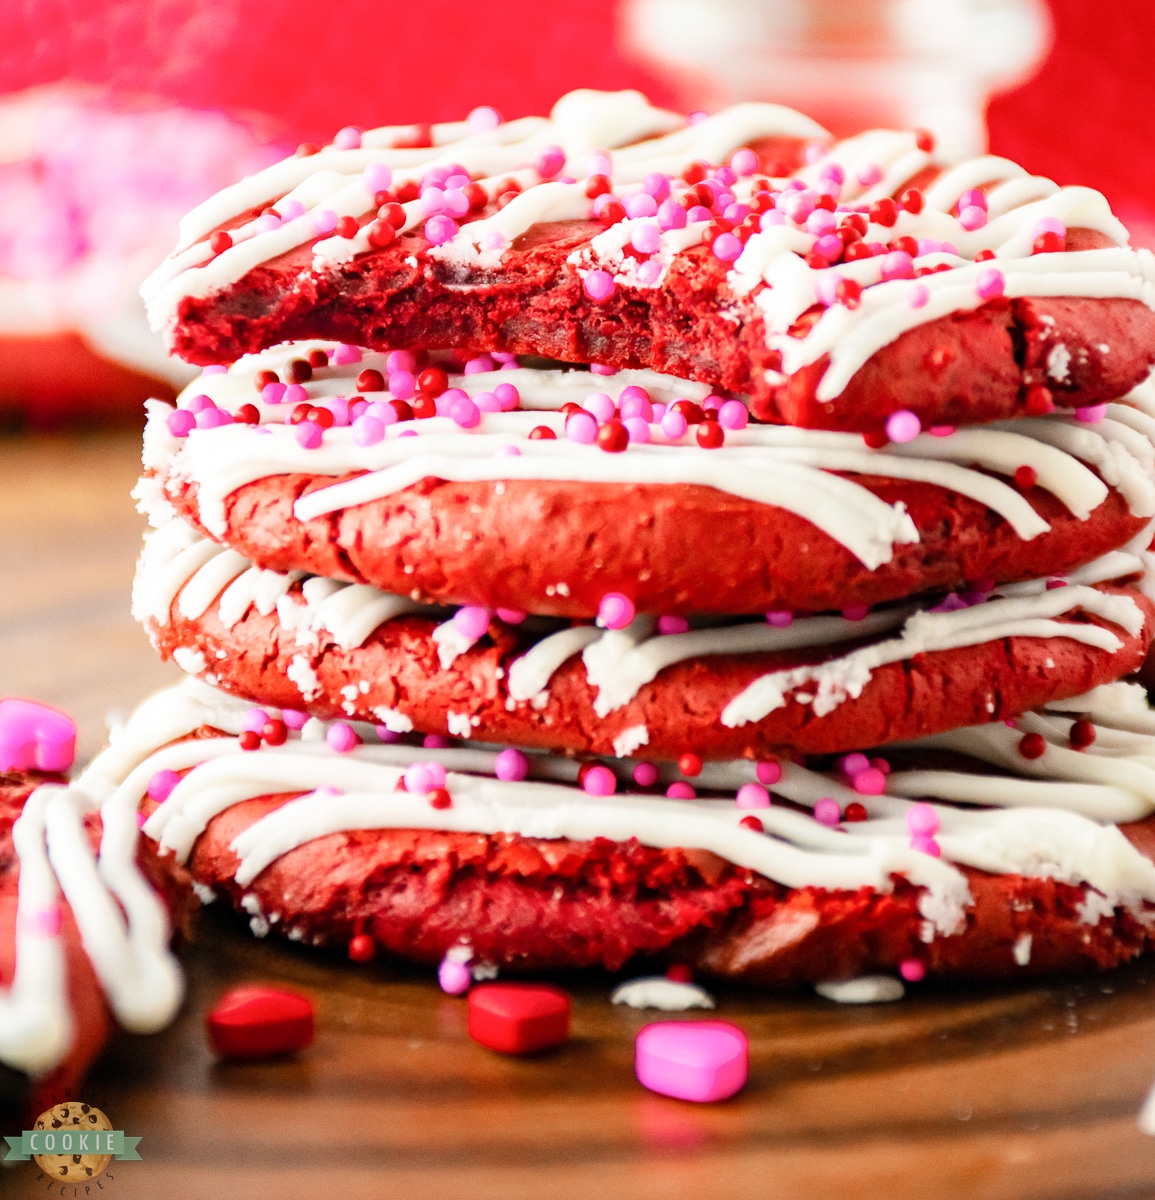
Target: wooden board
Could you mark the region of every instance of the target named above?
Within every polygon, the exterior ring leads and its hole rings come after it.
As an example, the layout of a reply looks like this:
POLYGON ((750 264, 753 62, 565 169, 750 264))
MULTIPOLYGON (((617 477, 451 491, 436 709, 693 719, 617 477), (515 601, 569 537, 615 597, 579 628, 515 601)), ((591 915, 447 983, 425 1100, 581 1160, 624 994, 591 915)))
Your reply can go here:
MULTIPOLYGON (((465 1033, 464 1002, 439 993, 430 971, 387 962, 361 967, 252 935, 238 917, 208 910, 184 956, 190 994, 178 1022, 155 1038, 122 1038, 92 1075, 85 1095, 131 1135, 141 1135, 142 1162, 115 1164, 97 1195, 119 1200, 284 1197, 510 1198, 641 1200, 1119 1200, 1155 1196, 1155 1141, 1138 1133, 1134 1116, 1155 1074, 1155 969, 1138 966, 1104 976, 1032 985, 918 987, 899 1004, 862 1008, 834 1005, 806 992, 772 995, 718 987, 718 1014, 743 1026, 751 1036, 752 1076, 747 1091, 728 1104, 698 1107, 647 1094, 632 1078, 632 1037, 653 1015, 611 1007, 612 977, 591 974, 561 980, 575 995, 573 1040, 558 1052, 527 1060, 505 1059, 471 1043, 465 1033), (306 990, 319 1005, 318 1041, 295 1061, 247 1066, 214 1064, 203 1038, 204 1012, 228 986, 260 979, 306 990)), ((136 471, 137 447, 128 434, 81 440, 0 442, 0 694, 25 693, 67 707, 84 722, 84 754, 99 747, 106 710, 121 709, 175 676, 152 655, 126 611, 141 522, 126 495, 136 471)), ((68 1196, 29 1165, 0 1171, 3 1196, 68 1196)))

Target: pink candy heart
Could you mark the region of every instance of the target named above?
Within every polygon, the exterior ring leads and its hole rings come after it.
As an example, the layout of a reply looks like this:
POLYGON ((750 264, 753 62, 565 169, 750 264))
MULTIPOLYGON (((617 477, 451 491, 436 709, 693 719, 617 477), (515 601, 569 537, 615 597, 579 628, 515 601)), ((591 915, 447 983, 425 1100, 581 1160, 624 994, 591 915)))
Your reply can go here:
POLYGON ((34 770, 49 772, 64 772, 72 766, 75 757, 76 725, 67 714, 38 702, 19 698, 0 699, 0 772, 34 770))

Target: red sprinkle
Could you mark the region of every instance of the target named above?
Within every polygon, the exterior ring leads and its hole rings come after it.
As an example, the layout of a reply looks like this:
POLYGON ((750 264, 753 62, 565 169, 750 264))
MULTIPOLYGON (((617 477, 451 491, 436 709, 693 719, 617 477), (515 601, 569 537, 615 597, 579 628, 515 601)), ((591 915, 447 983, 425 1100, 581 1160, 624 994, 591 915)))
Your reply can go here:
POLYGON ((859 241, 855 241, 846 247, 844 253, 843 258, 845 262, 853 262, 874 256, 871 249, 865 242, 859 241))
POLYGON ((1018 751, 1024 757, 1030 760, 1035 760, 1042 756, 1046 749, 1046 743, 1041 734, 1033 732, 1023 735, 1018 744, 1018 751))
POLYGON ((258 371, 254 379, 255 388, 257 392, 263 391, 264 387, 271 383, 276 383, 280 382, 280 377, 276 372, 266 369, 258 371))
POLYGON ((288 365, 287 373, 290 383, 302 384, 311 380, 313 372, 312 366, 306 359, 292 359, 288 365))
POLYGON ((287 739, 287 727, 281 719, 271 719, 262 726, 261 736, 265 743, 271 746, 281 746, 287 739))
POLYGON ((207 1033, 213 1050, 221 1057, 239 1059, 264 1059, 288 1054, 308 1046, 314 1038, 314 1016, 312 1003, 304 996, 266 986, 250 985, 236 988, 221 998, 207 1016, 207 1033))
POLYGON ((255 751, 259 749, 261 744, 261 735, 255 731, 249 730, 245 730, 239 735, 238 740, 241 751, 255 751))
POLYGON ((447 789, 443 788, 437 788, 428 793, 427 798, 429 805, 435 809, 443 810, 452 807, 452 799, 447 789))
MULTIPOLYGON (((374 197, 374 204, 378 209, 396 202, 396 197, 394 191, 387 189, 375 192, 374 197)), ((384 215, 379 212, 379 216, 384 215)))
POLYGON ((1019 488, 1023 490, 1028 490, 1036 486, 1037 482, 1037 471, 1028 465, 1021 465, 1014 471, 1014 481, 1019 488))
POLYGON ((994 250, 984 249, 976 253, 974 261, 979 262, 992 261, 995 257, 994 250))
POLYGON ((687 400, 678 400, 671 407, 670 411, 680 413, 689 425, 699 424, 706 418, 703 409, 694 402, 687 400))
POLYGON ((322 349, 318 348, 313 350, 309 353, 308 360, 311 366, 316 369, 328 366, 329 361, 327 352, 322 349))
POLYGON ((673 963, 666 969, 666 976, 670 981, 680 983, 690 983, 693 979, 692 969, 686 963, 673 963))
POLYGON ((366 963, 372 960, 376 955, 376 944, 373 938, 365 933, 354 935, 350 941, 348 949, 349 960, 360 963, 366 963))
POLYGON ((388 402, 396 415, 398 422, 412 421, 415 418, 414 409, 408 402, 401 400, 393 399, 388 402))
POLYGON ((709 169, 709 164, 699 161, 694 161, 684 171, 682 177, 688 184, 696 184, 705 179, 709 169))
POLYGON ((537 426, 530 431, 529 436, 530 440, 556 440, 556 434, 549 426, 537 426))
POLYGON ((1029 415, 1036 416, 1046 415, 1054 411, 1055 407, 1051 391, 1043 385, 1034 385, 1028 389, 1024 404, 1025 410, 1029 415))
POLYGON ((260 420, 260 413, 254 405, 246 403, 239 408, 234 414, 234 421, 251 425, 257 425, 260 420))
POLYGON ((1069 732, 1069 740, 1072 747, 1077 750, 1082 750, 1092 745, 1096 738, 1096 728, 1088 719, 1078 719, 1072 725, 1069 732))
POLYGON ((925 205, 925 197, 920 188, 909 188, 901 193, 899 200, 903 209, 913 214, 921 213, 925 205))
POLYGON ((918 257, 918 244, 916 239, 908 235, 904 235, 892 241, 887 247, 891 250, 895 250, 902 251, 908 254, 913 258, 918 257))
POLYGON ((857 308, 861 301, 862 286, 855 280, 846 278, 840 281, 835 290, 836 299, 847 308, 852 310, 857 308))
POLYGON ((320 152, 321 147, 317 144, 309 142, 302 142, 297 148, 295 152, 295 157, 307 157, 315 155, 320 152))
POLYGON ((231 248, 233 244, 233 239, 227 231, 219 230, 212 234, 209 240, 210 249, 213 253, 218 255, 231 248))
POLYGON ((917 148, 926 153, 933 153, 936 146, 936 140, 933 134, 929 131, 925 129, 915 129, 916 144, 917 148))
POLYGON ((715 420, 706 419, 698 425, 696 433, 697 442, 703 449, 714 449, 722 446, 725 439, 725 434, 721 425, 715 420))
POLYGON ((857 801, 852 801, 846 805, 843 814, 843 820, 846 822, 858 822, 866 820, 868 816, 867 810, 863 804, 857 801))
POLYGON ((1049 231, 1040 235, 1033 243, 1033 253, 1055 253, 1062 252, 1065 248, 1065 237, 1053 231, 1049 231))
POLYGON ((615 199, 609 201, 602 206, 598 214, 598 219, 602 225, 609 227, 625 219, 626 213, 623 205, 615 199))
POLYGON ((688 752, 681 755, 678 760, 678 769, 683 775, 691 778, 699 775, 703 766, 703 761, 700 755, 692 752, 688 752))
POLYGON ((520 983, 487 983, 472 989, 468 999, 467 1031, 473 1040, 490 1049, 509 1054, 530 1053, 561 1044, 569 1035, 570 1001, 564 992, 550 986, 520 983))
POLYGON ((600 195, 605 194, 612 191, 612 185, 610 179, 603 175, 591 175, 588 180, 585 191, 586 196, 591 199, 595 198, 600 195))
POLYGON ((866 445, 872 449, 881 449, 889 444, 889 438, 884 429, 878 429, 863 433, 863 439, 866 445))
POLYGON ((327 408, 319 407, 310 407, 307 412, 304 419, 314 422, 323 429, 332 428, 335 422, 334 414, 327 408))
POLYGON ((359 373, 356 382, 356 389, 361 392, 379 392, 385 390, 385 381, 381 371, 371 368, 367 368, 359 373))
POLYGON ((446 371, 439 367, 429 367, 420 372, 417 379, 418 389, 427 396, 438 397, 448 389, 448 377, 446 371))
POLYGON ((624 424, 620 420, 608 420, 599 427, 597 435, 597 444, 604 451, 611 453, 621 453, 627 449, 629 442, 629 434, 624 424))
POLYGON ((762 821, 757 816, 749 815, 742 818, 739 823, 743 827, 751 830, 755 832, 764 832, 764 826, 762 821))
POLYGON ((436 403, 431 396, 423 395, 412 399, 411 407, 414 418, 419 419, 427 419, 437 416, 436 403))
POLYGON ((471 212, 478 212, 484 209, 489 202, 489 194, 483 186, 475 182, 471 182, 462 189, 464 194, 469 202, 471 212))
POLYGON ((385 221, 397 231, 406 223, 406 212, 400 203, 392 202, 379 207, 377 215, 379 219, 385 221))
POLYGON ((411 202, 419 198, 420 192, 420 186, 416 180, 408 180, 403 182, 394 189, 397 197, 397 201, 402 204, 411 202))
POLYGON ((396 230, 392 224, 387 221, 377 220, 370 225, 368 237, 369 242, 374 248, 383 249, 393 244, 397 238, 396 230))
POLYGON ((870 218, 873 223, 887 227, 891 227, 896 223, 899 213, 898 204, 891 198, 885 197, 871 204, 869 212, 870 218))
POLYGON ((335 229, 336 236, 347 239, 353 238, 358 232, 360 227, 357 218, 350 216, 343 216, 338 219, 335 229))

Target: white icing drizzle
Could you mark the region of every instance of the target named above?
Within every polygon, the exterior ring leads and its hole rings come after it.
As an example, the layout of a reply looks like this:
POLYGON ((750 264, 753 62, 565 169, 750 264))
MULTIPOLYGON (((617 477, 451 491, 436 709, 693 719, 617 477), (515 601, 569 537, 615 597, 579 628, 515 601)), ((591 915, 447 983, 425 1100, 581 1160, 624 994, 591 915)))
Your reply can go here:
POLYGON ((52 1068, 64 1058, 71 1044, 73 1028, 67 1001, 67 979, 60 928, 60 894, 68 903, 79 930, 82 945, 120 1023, 134 1032, 154 1032, 170 1020, 182 998, 183 982, 168 945, 170 926, 165 908, 136 866, 136 802, 100 808, 102 827, 99 857, 93 855, 82 823, 85 814, 97 811, 97 804, 85 790, 45 784, 31 794, 13 828, 13 841, 20 864, 16 921, 16 970, 11 987, 0 989, 0 1061, 34 1076, 52 1068))
POLYGON ((802 702, 798 689, 806 686, 815 717, 826 716, 848 698, 860 695, 878 666, 908 660, 919 654, 956 649, 1010 637, 1067 638, 1113 653, 1123 646, 1118 637, 1100 626, 1058 621, 1053 618, 1080 609, 1119 626, 1134 636, 1142 630, 1144 618, 1141 608, 1131 598, 1076 585, 1047 590, 1044 580, 1034 582, 1035 593, 997 598, 973 607, 952 612, 918 612, 909 617, 898 637, 854 650, 847 655, 812 666, 800 666, 770 673, 754 681, 724 708, 721 719, 724 726, 733 727, 757 721, 786 704, 789 695, 802 702))
MULTIPOLYGON (((972 261, 981 250, 993 251, 1009 296, 1131 297, 1155 305, 1155 256, 1126 248, 1127 234, 1101 194, 1085 187, 1060 187, 994 155, 952 165, 943 154, 920 151, 911 132, 873 131, 834 145, 795 175, 799 185, 819 186, 824 171, 836 166, 846 176, 838 197, 840 210, 869 212, 871 202, 891 194, 929 165, 947 169, 927 188, 922 212, 900 211, 893 227, 868 221, 865 241, 886 243, 904 235, 949 244, 956 252, 932 251, 916 258, 916 266, 947 265, 952 269, 920 278, 929 300, 913 308, 909 280, 882 281, 880 257, 814 269, 804 260, 820 236, 795 224, 771 225, 750 237, 728 276, 742 319, 763 314, 768 346, 781 351, 786 375, 829 354, 830 363, 816 393, 821 401, 835 400, 865 361, 904 332, 934 319, 979 307, 978 278, 991 264, 972 261), (1032 255, 1037 227, 1046 218, 1103 233, 1115 247, 1071 253, 1032 255), (818 303, 820 286, 835 273, 865 286, 859 307, 830 304, 804 336, 790 336, 798 317, 818 303), (966 230, 953 212, 961 196, 973 187, 989 187, 988 220, 978 229, 966 230), (859 183, 862 168, 870 168, 878 182, 859 183)), ((640 94, 581 91, 562 97, 548 120, 531 119, 472 134, 464 124, 437 127, 434 146, 426 150, 389 149, 398 129, 370 131, 357 150, 326 149, 311 157, 289 159, 224 190, 185 218, 180 246, 142 287, 154 329, 173 321, 180 301, 222 290, 262 263, 312 241, 312 271, 323 275, 371 248, 368 223, 351 238, 316 236, 316 211, 360 217, 373 211, 375 199, 362 173, 370 163, 389 163, 397 180, 419 180, 430 167, 456 163, 475 176, 492 200, 506 175, 524 189, 505 208, 486 218, 466 222, 447 242, 430 250, 431 258, 486 270, 500 266, 504 249, 534 224, 590 217, 585 178, 543 179, 530 163, 548 145, 561 147, 568 171, 587 172, 579 157, 598 145, 609 148, 609 173, 616 195, 631 195, 648 172, 662 172, 676 179, 695 160, 722 163, 740 146, 774 134, 829 141, 825 131, 798 113, 772 105, 742 103, 695 124, 649 106, 640 94), (232 231, 233 246, 214 258, 204 237, 217 226, 272 201, 301 204, 302 214, 263 232, 253 219, 232 231)), ((620 286, 648 289, 660 286, 676 256, 703 239, 707 221, 661 232, 656 217, 636 217, 611 227, 570 256, 569 263, 583 279, 590 269, 608 269, 620 286), (627 244, 639 227, 651 225, 658 244, 642 277, 627 244)), ((425 215, 417 199, 405 205, 404 231, 418 227, 425 215)), ((750 199, 753 180, 741 177, 729 187, 738 202, 750 199)))
MULTIPOLYGON (((247 755, 232 736, 173 743, 174 738, 207 725, 235 735, 249 706, 190 680, 143 703, 118 741, 94 761, 79 783, 90 794, 126 811, 138 803, 152 775, 161 768, 188 772, 146 824, 146 832, 183 860, 211 817, 248 798, 285 790, 305 793, 252 824, 232 844, 240 860, 236 880, 245 887, 284 852, 327 834, 352 829, 419 828, 556 838, 636 840, 654 847, 698 847, 789 886, 890 888, 894 872, 927 889, 921 911, 941 934, 958 929, 969 892, 954 863, 1092 885, 1112 907, 1155 902, 1155 865, 1138 853, 1115 827, 1095 812, 1101 789, 1067 781, 1072 772, 1062 761, 1050 776, 1056 800, 1038 791, 1033 805, 1003 798, 1023 783, 1024 758, 1009 764, 1018 778, 947 772, 970 780, 971 790, 958 804, 1018 804, 1004 809, 959 808, 950 796, 934 804, 940 819, 941 860, 912 850, 904 817, 913 800, 938 795, 919 773, 894 771, 884 797, 862 797, 837 779, 786 762, 773 792, 806 809, 825 796, 864 803, 870 819, 831 830, 802 812, 776 804, 758 811, 765 834, 740 826, 745 812, 729 800, 672 801, 656 794, 592 797, 574 787, 578 763, 531 751, 529 780, 514 784, 493 778, 496 748, 431 749, 374 744, 371 726, 356 726, 368 743, 343 756, 325 746, 321 722, 314 741, 292 738, 283 746, 247 755), (453 805, 435 810, 423 798, 394 789, 408 763, 430 760, 444 764, 453 805)), ((1155 754, 1151 734, 1132 738, 1109 762, 1114 769, 1132 766, 1146 778, 1145 791, 1131 791, 1136 806, 1154 811, 1155 754)), ((696 783, 707 790, 731 791, 756 776, 753 762, 708 763, 696 783)), ((960 732, 956 747, 984 761, 996 761, 1000 750, 978 735, 993 727, 960 732)), ((1102 725, 1096 747, 1114 739, 1114 726, 1102 725)), ((660 766, 658 787, 676 775, 660 766)), ((1115 789, 1122 795, 1132 790, 1126 781, 1115 789)))
MULTIPOLYGON (((1020 493, 999 478, 1027 465, 1073 515, 1083 520, 1108 497, 1107 487, 1086 462, 1119 489, 1135 515, 1155 516, 1155 418, 1120 402, 1108 405, 1108 419, 1092 427, 1065 415, 1025 419, 936 438, 926 433, 907 443, 870 451, 858 435, 759 425, 728 431, 724 446, 704 452, 688 438, 673 444, 655 423, 649 444, 632 444, 625 453, 611 454, 564 439, 564 417, 553 409, 605 386, 585 372, 498 372, 458 376, 450 381, 473 395, 530 375, 525 411, 483 413, 476 429, 464 430, 446 416, 393 424, 376 446, 357 446, 350 427, 328 429, 321 446, 307 451, 284 423, 285 407, 258 404, 263 425, 236 424, 193 431, 185 440, 173 438, 164 423, 171 409, 151 401, 143 461, 147 469, 197 484, 200 518, 217 537, 226 533, 225 500, 235 489, 264 477, 297 471, 346 479, 303 495, 293 509, 298 520, 308 520, 393 494, 429 476, 452 481, 560 480, 614 483, 697 484, 796 513, 843 545, 871 570, 891 560, 896 545, 917 541, 917 531, 901 503, 892 506, 837 471, 932 483, 973 499, 1001 515, 1024 541, 1045 533, 1050 526, 1020 493), (555 440, 529 438, 530 431, 545 424, 559 435, 555 440), (515 458, 501 453, 512 445, 520 452, 515 458)), ((275 354, 251 356, 227 375, 204 376, 181 396, 183 403, 202 388, 226 408, 257 402, 251 376, 267 364, 283 365, 289 352, 282 346, 275 354)), ((325 368, 325 378, 304 386, 311 399, 351 392, 356 372, 384 359, 367 354, 352 368, 325 368)), ((628 375, 656 397, 693 396, 692 385, 644 371, 628 375)), ((171 505, 145 482, 137 495, 157 524, 171 516, 171 505)))

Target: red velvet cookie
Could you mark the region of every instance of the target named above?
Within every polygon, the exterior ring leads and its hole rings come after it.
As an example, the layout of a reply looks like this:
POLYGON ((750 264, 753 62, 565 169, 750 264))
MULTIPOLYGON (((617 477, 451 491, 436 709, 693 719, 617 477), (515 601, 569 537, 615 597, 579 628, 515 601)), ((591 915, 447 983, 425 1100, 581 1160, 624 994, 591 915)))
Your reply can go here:
POLYGON ((914 608, 872 613, 861 622, 837 617, 803 620, 777 630, 764 622, 664 633, 652 621, 617 634, 556 623, 513 626, 477 608, 436 615, 398 615, 369 628, 387 597, 312 580, 292 585, 284 578, 276 610, 223 598, 230 583, 244 589, 251 573, 207 544, 211 556, 167 605, 177 567, 143 559, 134 606, 159 654, 227 691, 261 705, 307 710, 324 719, 347 717, 400 729, 580 753, 675 759, 688 750, 710 759, 841 752, 1015 716, 1052 700, 1074 696, 1138 670, 1151 643, 1154 603, 1136 589, 1118 587, 1041 589, 1033 600, 970 596, 982 606, 921 615, 903 624, 914 608), (1105 633, 1114 650, 1075 641, 1087 622, 1105 633), (1133 622, 1129 631, 1112 622, 1110 595, 1124 599, 1115 618, 1133 622), (973 633, 962 630, 978 613, 984 618, 973 633), (1097 615, 1079 604, 1105 605, 1097 615))
MULTIPOLYGON (((966 589, 968 582, 1062 575, 1132 539, 1146 524, 1113 489, 1085 520, 1076 519, 1054 496, 1036 487, 1027 493, 1031 506, 1051 529, 1026 541, 986 505, 933 484, 862 476, 847 477, 870 496, 907 511, 919 540, 895 545, 891 559, 869 571, 846 546, 794 513, 694 484, 610 484, 533 480, 457 483, 428 479, 390 495, 303 521, 294 517, 294 503, 335 481, 314 475, 280 473, 240 486, 225 498, 225 528, 209 531, 261 567, 366 583, 431 603, 464 603, 575 618, 596 616, 607 593, 626 594, 639 611, 686 614, 833 611, 883 603, 926 591, 966 589)), ((206 529, 196 486, 170 478, 165 492, 183 519, 206 529)))
POLYGON ((667 954, 711 973, 774 984, 831 979, 914 961, 934 973, 999 976, 1116 965, 1150 947, 1148 912, 1155 899, 1151 820, 1114 827, 1107 820, 1147 813, 1151 803, 1119 780, 1141 774, 1151 735, 1109 728, 1113 751, 1106 759, 1073 749, 1108 733, 1096 722, 1031 713, 1015 730, 1000 724, 952 735, 946 753, 929 746, 888 752, 888 761, 850 754, 824 772, 787 763, 706 764, 690 787, 672 767, 650 764, 643 782, 631 780, 628 763, 578 764, 513 750, 429 749, 346 741, 340 724, 295 734, 283 726, 254 735, 244 705, 188 683, 145 704, 129 722, 114 779, 132 764, 147 785, 145 833, 186 864, 202 885, 222 894, 250 916, 254 932, 343 949, 356 940, 358 962, 373 948, 432 963, 451 950, 512 971, 596 965, 617 969, 637 954, 667 954), (164 740, 187 725, 189 740, 164 740))
POLYGON ((835 145, 812 121, 774 106, 745 104, 692 124, 650 107, 635 93, 563 96, 549 122, 524 122, 487 130, 441 126, 428 147, 412 147, 410 130, 343 130, 336 142, 241 181, 189 215, 180 247, 144 286, 152 318, 178 354, 206 365, 296 338, 329 337, 376 347, 447 347, 546 355, 566 361, 652 368, 750 395, 756 417, 812 427, 880 433, 896 411, 927 426, 981 422, 1113 400, 1141 381, 1155 361, 1155 298, 1142 261, 1101 196, 1084 189, 1060 189, 996 157, 956 164, 920 135, 877 131, 835 145))

